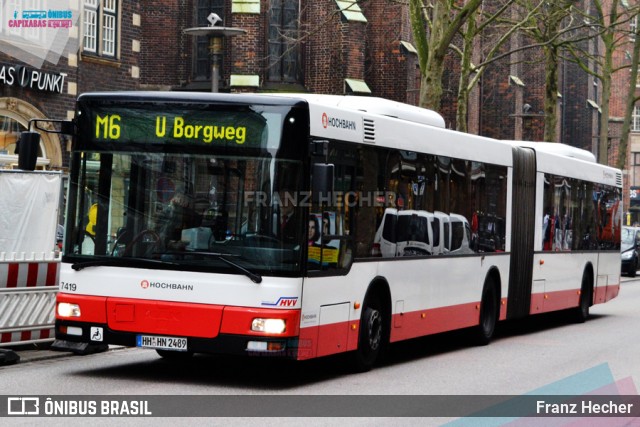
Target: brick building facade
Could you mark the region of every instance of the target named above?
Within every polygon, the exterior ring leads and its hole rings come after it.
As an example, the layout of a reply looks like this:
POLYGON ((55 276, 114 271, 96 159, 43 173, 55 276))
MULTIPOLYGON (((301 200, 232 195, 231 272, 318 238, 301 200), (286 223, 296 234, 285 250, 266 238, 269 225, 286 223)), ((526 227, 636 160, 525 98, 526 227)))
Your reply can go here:
MULTIPOLYGON (((420 81, 416 53, 413 46, 408 7, 402 3, 377 0, 356 3, 340 0, 162 0, 152 2, 113 0, 83 0, 77 23, 79 49, 55 63, 45 62, 40 71, 66 76, 61 92, 44 91, 12 84, 0 78, 0 113, 4 126, 25 128, 32 117, 62 119, 72 117, 75 97, 82 92, 101 90, 211 90, 211 62, 207 37, 195 37, 183 31, 188 28, 208 26, 207 16, 213 11, 222 18, 222 26, 242 29, 246 33, 224 39, 220 62, 219 91, 231 92, 302 91, 320 93, 378 96, 417 105, 420 81), (113 53, 103 52, 107 42, 101 33, 105 14, 116 18, 113 53), (87 48, 87 10, 92 11, 97 4, 97 46, 87 48)), ((470 99, 468 122, 469 132, 502 139, 542 140, 543 134, 544 71, 541 65, 542 52, 534 50, 512 55, 490 67, 470 99)), ((594 79, 569 62, 562 62, 559 72, 559 101, 558 134, 561 142, 591 150, 597 145, 598 88, 594 79)), ((444 97, 441 112, 448 127, 455 127, 458 60, 453 54, 448 60, 444 81, 444 97)), ((43 135, 42 157, 48 159, 47 168, 66 168, 68 142, 64 136, 43 135)), ((616 96, 611 103, 611 134, 610 163, 616 158, 624 96, 616 96)), ((0 64, 8 67, 26 65, 0 40, 0 64)), ((613 94, 622 94, 628 82, 618 78, 613 94)), ((10 155, 6 138, 0 143, 0 156, 10 155)), ((515 37, 508 48, 512 49, 522 42, 515 37)), ((4 21, 1 30, 6 34, 9 29, 4 21)), ((631 139, 632 152, 638 144, 631 139)))
POLYGON ((145 7, 143 31, 145 46, 143 50, 141 83, 143 88, 161 88, 173 90, 210 90, 210 73, 203 79, 199 63, 206 54, 206 37, 193 37, 182 32, 185 28, 207 26, 204 16, 207 10, 215 11, 223 20, 223 26, 243 29, 247 33, 224 39, 219 90, 236 92, 245 91, 300 91, 336 94, 368 94, 416 104, 417 100, 417 59, 410 42, 411 32, 406 7, 381 0, 367 2, 355 11, 340 11, 345 2, 333 0, 309 1, 233 1, 163 0, 145 7), (290 18, 275 23, 278 14, 290 18), (284 39, 295 33, 295 39, 288 42, 284 39), (278 43, 285 48, 278 51, 278 43))

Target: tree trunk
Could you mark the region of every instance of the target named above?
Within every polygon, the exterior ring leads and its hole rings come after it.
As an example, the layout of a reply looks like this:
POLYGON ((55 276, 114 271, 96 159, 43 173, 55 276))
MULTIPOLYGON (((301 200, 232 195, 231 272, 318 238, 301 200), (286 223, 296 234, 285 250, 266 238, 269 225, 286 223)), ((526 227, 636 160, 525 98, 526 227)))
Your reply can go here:
POLYGON ((442 87, 442 79, 444 72, 444 60, 447 49, 442 49, 442 45, 444 37, 444 33, 450 24, 450 17, 448 8, 440 2, 435 2, 433 9, 432 25, 427 46, 428 53, 424 70, 422 72, 420 106, 436 111, 440 111, 441 102, 443 90, 442 87))
POLYGON ((544 49, 545 55, 545 87, 544 112, 544 131, 543 140, 546 142, 557 142, 557 114, 558 104, 557 100, 558 88, 558 54, 557 47, 553 45, 549 45, 544 49))
POLYGON ((613 68, 613 53, 611 49, 606 49, 604 55, 603 72, 601 78, 602 96, 600 104, 601 110, 599 120, 599 124, 598 159, 598 163, 606 165, 608 164, 609 130, 609 105, 611 94, 611 71, 613 68))
POLYGON ((459 84, 456 111, 456 130, 463 132, 468 132, 468 108, 469 96, 471 88, 470 82, 471 66, 473 51, 473 41, 477 31, 476 18, 476 11, 473 11, 467 20, 466 25, 466 29, 463 36, 464 40, 461 62, 461 72, 459 84))
POLYGON ((427 63, 425 73, 422 77, 421 94, 421 106, 436 111, 440 111, 442 96, 443 92, 442 85, 442 80, 444 72, 444 57, 435 57, 435 55, 430 55, 430 59, 427 63))

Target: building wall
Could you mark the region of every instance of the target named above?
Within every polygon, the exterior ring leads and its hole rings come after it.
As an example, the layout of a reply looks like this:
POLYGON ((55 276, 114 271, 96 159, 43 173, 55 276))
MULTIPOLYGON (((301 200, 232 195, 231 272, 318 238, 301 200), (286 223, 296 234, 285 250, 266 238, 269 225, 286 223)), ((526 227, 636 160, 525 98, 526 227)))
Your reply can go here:
POLYGON ((305 8, 305 16, 309 23, 309 29, 313 28, 314 35, 304 45, 305 60, 304 67, 304 87, 311 92, 335 94, 341 94, 344 90, 344 73, 346 68, 347 54, 343 49, 345 42, 345 38, 349 37, 350 24, 342 22, 341 16, 335 5, 335 0, 320 0, 311 7, 305 8))
POLYGON ((374 95, 385 98, 417 105, 418 97, 419 79, 416 83, 417 55, 409 51, 401 42, 408 42, 412 40, 412 33, 407 9, 404 5, 383 0, 374 0, 363 4, 363 12, 369 21, 367 28, 366 63, 364 77, 374 95))
POLYGON ((191 68, 191 37, 183 33, 184 29, 196 25, 191 25, 195 13, 193 1, 188 0, 160 0, 151 2, 140 2, 142 48, 139 57, 141 68, 141 82, 150 89, 169 89, 180 85, 185 82, 187 74, 191 68))
MULTIPOLYGON (((334 94, 349 93, 344 79, 362 80, 369 86, 372 95, 414 104, 418 103, 419 73, 416 54, 406 48, 413 41, 407 6, 399 2, 372 0, 359 3, 367 22, 347 20, 334 0, 301 0, 301 23, 300 56, 303 79, 297 84, 274 84, 267 81, 268 15, 271 0, 259 0, 259 8, 247 13, 232 13, 232 0, 225 0, 224 25, 244 29, 247 33, 224 40, 221 91, 303 91, 334 94), (230 81, 232 76, 258 76, 258 86, 231 87, 230 81)), ((162 0, 147 3, 138 0, 121 2, 119 60, 101 60, 80 53, 69 60, 63 58, 56 64, 44 64, 43 71, 67 73, 65 88, 62 94, 44 93, 14 86, 0 85, 0 97, 14 97, 32 105, 47 118, 67 118, 71 113, 76 95, 85 91, 142 89, 153 90, 210 90, 211 82, 198 82, 193 80, 194 37, 184 34, 183 29, 197 26, 195 19, 197 0, 162 0)), ((542 140, 544 126, 542 115, 545 85, 541 49, 510 56, 490 66, 472 95, 469 104, 468 127, 471 132, 502 139, 542 140), (521 87, 511 79, 513 74, 525 84, 521 87), (524 112, 525 104, 531 107, 524 112)), ((597 112, 588 106, 588 98, 598 102, 597 88, 591 78, 571 63, 562 63, 559 72, 561 98, 558 119, 559 141, 586 149, 593 146, 597 128, 597 112)), ((458 57, 452 54, 447 60, 441 113, 449 127, 455 127, 459 66, 458 57)), ((611 103, 612 117, 622 117, 624 97, 616 96, 611 103)), ((627 82, 615 80, 614 94, 622 93, 627 82)), ((0 63, 15 63, 10 55, 0 53, 0 63)), ((515 38, 502 53, 525 42, 515 38)), ((614 144, 619 133, 618 122, 614 120, 612 128, 617 133, 612 140, 614 144)), ((61 158, 52 163, 63 167, 68 160, 61 158)), ((613 161, 617 151, 615 145, 609 153, 613 161)), ((66 152, 66 141, 59 141, 62 152, 66 152)), ((490 45, 490 33, 482 43, 490 45)))

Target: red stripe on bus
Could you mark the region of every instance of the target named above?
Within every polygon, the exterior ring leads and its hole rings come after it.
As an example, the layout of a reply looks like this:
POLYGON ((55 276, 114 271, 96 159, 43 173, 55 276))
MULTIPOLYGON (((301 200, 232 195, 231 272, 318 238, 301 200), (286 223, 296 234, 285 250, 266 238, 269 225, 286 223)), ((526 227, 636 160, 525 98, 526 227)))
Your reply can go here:
POLYGON ((37 285, 38 275, 38 270, 39 266, 38 263, 29 263, 28 266, 27 279, 26 286, 29 287, 34 287, 37 285))
POLYGON ((359 320, 352 321, 340 322, 325 325, 301 328, 299 338, 297 360, 303 360, 350 351, 357 349, 359 332, 359 320))
POLYGON ((613 285, 608 285, 606 291, 605 302, 617 297, 619 293, 620 289, 620 284, 617 284, 613 285))
MULTIPOLYGON (((468 303, 458 305, 394 314, 391 323, 391 332, 390 343, 418 337, 477 325, 479 321, 479 303, 468 303)), ((349 321, 311 327, 301 328, 299 340, 298 361, 357 349, 359 333, 359 321, 349 321)), ((501 305, 501 318, 505 315, 506 305, 501 305)))
POLYGON ((305 360, 315 358, 317 353, 318 336, 319 328, 318 326, 309 327, 301 328, 298 343, 298 349, 297 360, 305 360))
POLYGON ((20 333, 22 334, 21 335, 20 340, 22 341, 26 341, 31 340, 31 332, 29 331, 24 331, 20 333))
POLYGON ((594 304, 602 303, 606 302, 606 299, 607 287, 603 286, 599 286, 601 287, 596 288, 594 292, 594 304))
POLYGON ((505 320, 507 316, 507 298, 502 298, 501 301, 500 309, 499 320, 505 320))
POLYGON ((340 322, 321 326, 318 328, 318 335, 316 357, 340 353, 353 349, 354 351, 357 347, 358 329, 357 327, 359 322, 352 323, 357 326, 353 329, 351 327, 352 322, 340 322), (350 348, 349 342, 356 344, 353 348, 350 348))
POLYGON ((546 292, 542 294, 532 294, 532 301, 531 314, 561 310, 579 306, 580 292, 576 289, 571 290, 566 290, 551 292, 546 292), (536 304, 537 311, 534 311, 534 300, 536 304))
POLYGON ((10 333, 2 333, 0 336, 0 342, 6 343, 4 342, 10 342, 12 341, 11 336, 12 338, 12 334, 10 333))
POLYGON ((17 285, 19 269, 19 264, 15 263, 11 263, 8 266, 7 288, 16 287, 17 285))
POLYGON ((105 323, 107 322, 106 308, 106 297, 96 296, 87 296, 62 293, 58 293, 56 299, 56 305, 62 302, 77 304, 80 306, 81 316, 72 318, 64 318, 59 316, 56 308, 56 319, 73 320, 86 322, 105 323))
POLYGON ((50 337, 50 334, 51 330, 49 329, 45 329, 40 331, 40 337, 41 339, 45 339, 50 337))
POLYGON ((293 337, 299 335, 300 315, 300 310, 286 310, 238 307, 226 306, 223 311, 222 322, 220 333, 254 336, 293 337), (286 322, 286 329, 284 333, 280 334, 268 334, 251 330, 252 321, 257 318, 272 319, 284 319, 286 322))
POLYGON ((108 325, 112 330, 144 333, 209 338, 213 338, 218 335, 222 316, 223 306, 202 304, 122 298, 107 298, 106 303, 108 325))
POLYGON ((394 314, 392 324, 390 341, 394 342, 447 331, 464 328, 477 325, 479 322, 480 303, 467 303, 456 305, 394 314))
MULTIPOLYGON (((533 294, 531 301, 531 309, 530 314, 534 314, 561 310, 578 307, 580 298, 580 292, 577 288, 571 290, 567 290, 552 292, 533 294)), ((604 303, 618 296, 620 284, 616 285, 602 286, 594 289, 595 296, 592 304, 604 303)))

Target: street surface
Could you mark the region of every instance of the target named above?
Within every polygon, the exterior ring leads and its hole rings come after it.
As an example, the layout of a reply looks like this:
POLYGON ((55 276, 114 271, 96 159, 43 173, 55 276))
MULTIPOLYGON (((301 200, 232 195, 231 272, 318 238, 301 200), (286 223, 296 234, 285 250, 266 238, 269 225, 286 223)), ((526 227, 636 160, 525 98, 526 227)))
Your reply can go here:
MULTIPOLYGON (((469 344, 465 332, 454 332, 393 345, 387 361, 368 373, 351 374, 343 357, 331 357, 302 363, 197 355, 188 363, 169 362, 160 358, 154 351, 117 348, 105 353, 83 356, 65 355, 41 360, 23 361, 15 365, 0 367, 0 386, 4 395, 262 395, 523 395, 604 364, 616 381, 630 379, 636 387, 640 384, 640 309, 640 279, 623 278, 620 296, 609 303, 592 307, 590 320, 583 324, 572 323, 564 313, 534 317, 524 321, 501 324, 495 339, 488 347, 476 347, 469 344)), ((415 425, 415 418, 371 419, 347 418, 346 422, 357 425, 415 425)), ((300 418, 271 419, 226 419, 224 424, 289 425, 299 424, 300 418)), ((157 424, 187 425, 200 424, 196 419, 176 418, 153 421, 157 424)), ((337 419, 310 419, 305 425, 335 425, 337 419)), ((118 422, 133 426, 144 421, 121 417, 118 422)), ((65 425, 84 425, 81 418, 66 419, 65 425)), ((12 418, 11 425, 30 425, 29 420, 12 418)), ((421 420, 421 425, 438 425, 447 420, 421 420)), ((58 417, 48 424, 58 425, 63 419, 58 417)), ((107 425, 107 419, 96 419, 97 423, 107 425)))

